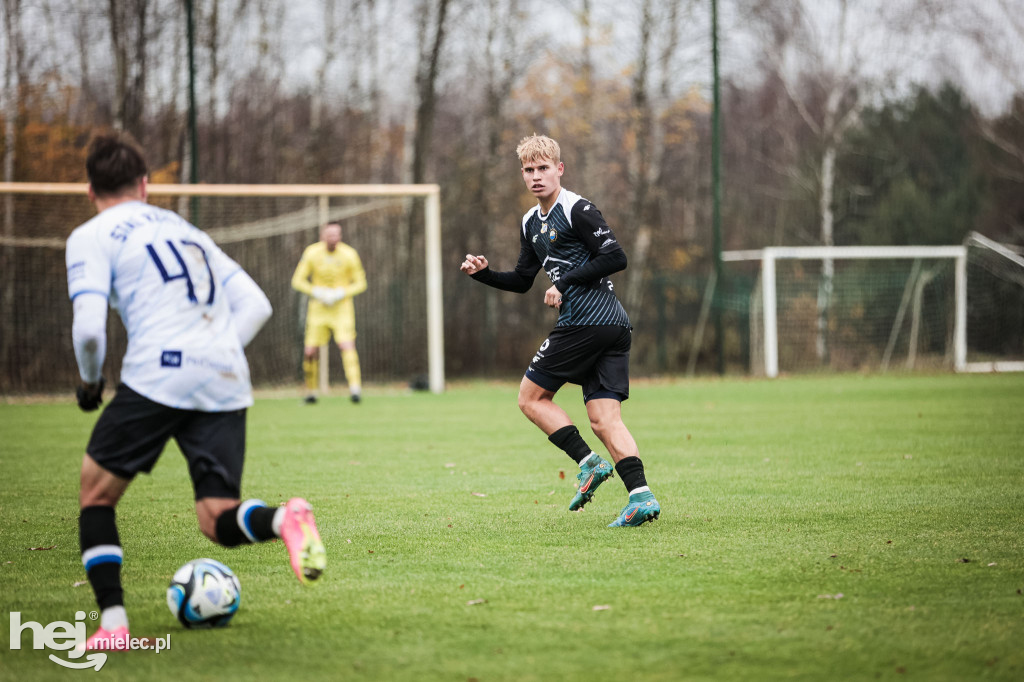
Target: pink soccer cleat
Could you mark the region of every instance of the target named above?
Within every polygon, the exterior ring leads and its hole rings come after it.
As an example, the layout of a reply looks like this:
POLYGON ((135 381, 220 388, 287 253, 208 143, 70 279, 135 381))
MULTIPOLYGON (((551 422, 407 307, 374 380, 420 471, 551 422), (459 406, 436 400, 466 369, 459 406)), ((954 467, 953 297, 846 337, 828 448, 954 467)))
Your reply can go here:
POLYGON ((326 554, 317 529, 310 505, 304 498, 293 498, 285 505, 285 516, 281 526, 281 537, 289 553, 292 568, 301 583, 305 583, 318 579, 326 566, 326 554))

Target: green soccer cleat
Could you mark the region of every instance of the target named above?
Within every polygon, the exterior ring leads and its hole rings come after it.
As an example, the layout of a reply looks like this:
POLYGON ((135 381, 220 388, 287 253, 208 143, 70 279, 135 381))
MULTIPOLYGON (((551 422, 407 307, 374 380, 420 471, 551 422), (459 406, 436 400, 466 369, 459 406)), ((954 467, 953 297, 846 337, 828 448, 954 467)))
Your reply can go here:
POLYGON ((660 507, 652 492, 647 491, 631 495, 628 503, 616 520, 607 527, 634 526, 639 526, 646 522, 656 520, 660 514, 660 507))
POLYGON ((595 453, 591 458, 591 463, 596 457, 596 463, 592 467, 589 462, 583 465, 577 477, 579 484, 577 491, 569 505, 569 511, 578 511, 591 499, 598 486, 613 475, 613 468, 611 464, 595 453))

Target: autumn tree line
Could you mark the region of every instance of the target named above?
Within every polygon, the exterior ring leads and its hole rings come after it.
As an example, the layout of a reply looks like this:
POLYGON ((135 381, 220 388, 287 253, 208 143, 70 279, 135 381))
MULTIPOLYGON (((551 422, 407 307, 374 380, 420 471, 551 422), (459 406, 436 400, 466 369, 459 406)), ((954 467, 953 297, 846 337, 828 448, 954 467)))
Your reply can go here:
MULTIPOLYGON (((187 0, 116 0, 70 3, 63 0, 3 0, 2 156, 4 182, 82 182, 85 147, 95 129, 129 130, 148 151, 153 181, 220 183, 438 183, 442 189, 446 362, 450 376, 514 374, 551 323, 535 291, 521 298, 475 286, 457 271, 463 253, 485 253, 498 268, 511 268, 518 250, 516 228, 531 199, 521 184, 514 149, 520 137, 537 131, 559 139, 567 169, 562 184, 596 202, 626 248, 631 266, 614 280, 637 328, 634 364, 642 374, 677 373, 686 368, 692 333, 712 263, 710 0, 308 0, 191 0, 197 156, 191 159, 187 0)), ((755 249, 770 245, 959 244, 972 229, 1004 243, 1024 244, 1024 7, 1020 0, 963 3, 943 0, 718 0, 722 115, 722 236, 725 249, 755 249)), ((9 319, 17 319, 16 237, 65 236, 75 225, 53 227, 18 218, 16 202, 5 200, 2 233, 3 304, 9 319)), ((14 345, 32 343, 29 332, 9 327, 3 340, 9 375, 14 345)), ((712 371, 715 344, 710 332, 699 350, 698 371, 712 371)), ((748 362, 743 342, 729 344, 728 367, 743 371, 748 362)), ((415 239, 418 213, 409 209, 395 238, 415 239)), ((728 317, 738 339, 749 322, 742 314, 728 317)))

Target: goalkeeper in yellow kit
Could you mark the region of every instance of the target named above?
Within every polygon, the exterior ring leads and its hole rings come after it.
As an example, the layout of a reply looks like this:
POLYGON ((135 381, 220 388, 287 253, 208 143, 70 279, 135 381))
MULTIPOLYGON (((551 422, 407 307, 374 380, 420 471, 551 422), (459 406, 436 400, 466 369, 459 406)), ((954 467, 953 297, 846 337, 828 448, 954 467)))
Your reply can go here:
POLYGON ((303 364, 306 386, 309 392, 305 402, 315 404, 319 370, 319 347, 327 344, 332 334, 341 352, 342 362, 352 402, 357 403, 361 400, 361 372, 355 341, 356 336, 353 297, 367 290, 367 282, 365 272, 357 252, 350 246, 341 242, 341 225, 336 222, 329 222, 321 229, 321 240, 305 249, 292 278, 292 287, 310 297, 307 312, 303 364))

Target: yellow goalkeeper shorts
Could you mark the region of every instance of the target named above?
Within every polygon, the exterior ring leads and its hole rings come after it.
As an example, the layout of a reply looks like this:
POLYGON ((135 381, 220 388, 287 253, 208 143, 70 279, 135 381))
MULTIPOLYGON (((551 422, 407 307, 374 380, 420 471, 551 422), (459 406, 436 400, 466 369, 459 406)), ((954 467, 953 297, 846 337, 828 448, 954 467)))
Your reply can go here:
POLYGON ((330 340, 332 333, 335 342, 339 344, 356 340, 356 334, 354 308, 349 301, 344 301, 331 308, 325 309, 321 306, 317 306, 318 310, 311 305, 307 313, 305 340, 305 347, 316 347, 326 345, 330 340))

